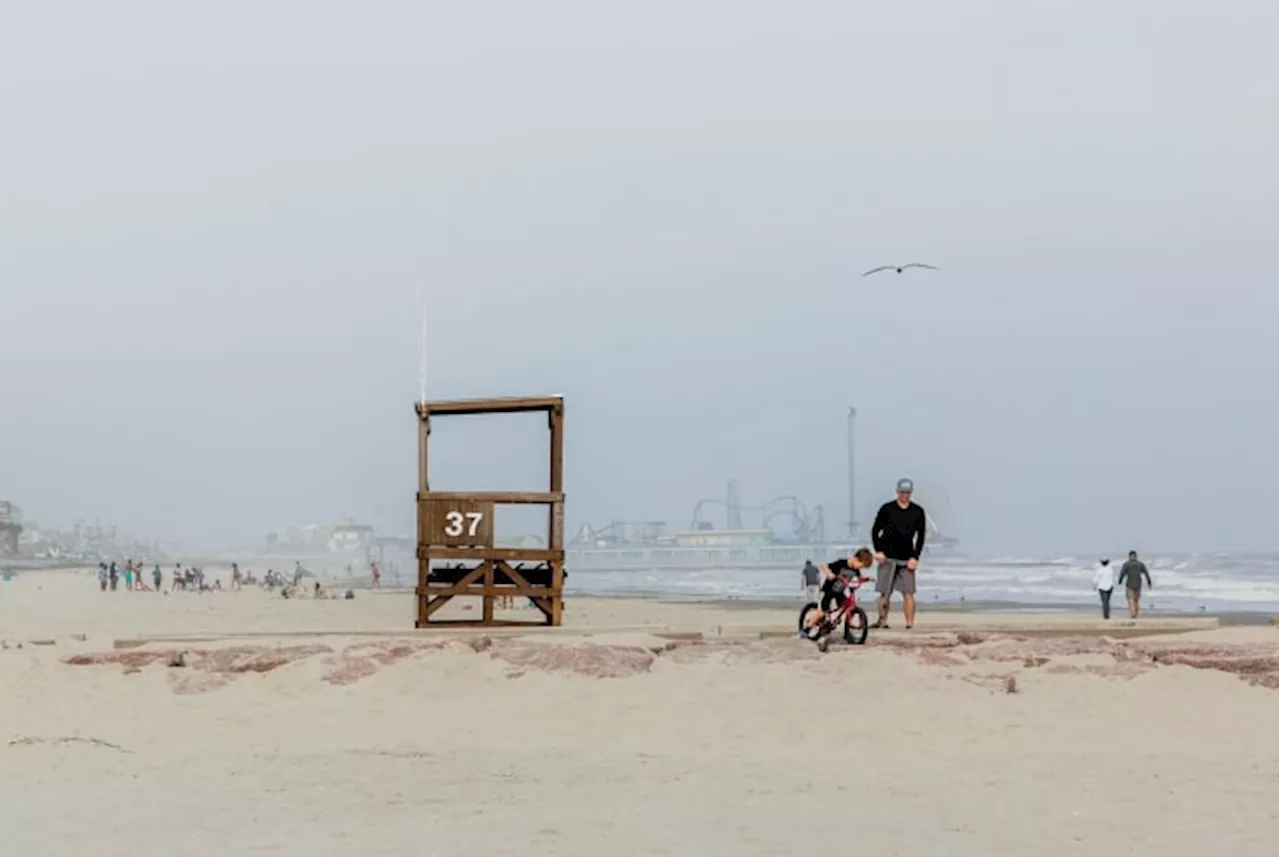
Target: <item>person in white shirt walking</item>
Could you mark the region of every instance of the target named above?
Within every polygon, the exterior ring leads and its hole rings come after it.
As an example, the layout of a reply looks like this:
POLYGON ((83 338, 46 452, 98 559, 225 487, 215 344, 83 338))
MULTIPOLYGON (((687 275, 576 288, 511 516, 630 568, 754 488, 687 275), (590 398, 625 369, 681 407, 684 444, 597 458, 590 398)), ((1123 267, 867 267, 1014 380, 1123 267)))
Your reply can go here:
POLYGON ((1097 591, 1101 602, 1103 620, 1109 620, 1111 611, 1110 604, 1112 594, 1115 585, 1114 572, 1110 565, 1109 559, 1102 558, 1095 572, 1094 587, 1097 591))

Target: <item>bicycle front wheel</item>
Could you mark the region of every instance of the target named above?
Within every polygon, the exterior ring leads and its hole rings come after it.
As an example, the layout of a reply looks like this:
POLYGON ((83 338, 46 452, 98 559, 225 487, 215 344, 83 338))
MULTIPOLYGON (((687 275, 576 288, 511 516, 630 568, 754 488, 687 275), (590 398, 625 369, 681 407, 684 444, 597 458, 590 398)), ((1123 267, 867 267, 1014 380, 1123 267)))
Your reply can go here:
POLYGON ((859 607, 854 607, 845 620, 843 632, 845 644, 860 645, 865 643, 869 632, 868 618, 864 610, 859 607))

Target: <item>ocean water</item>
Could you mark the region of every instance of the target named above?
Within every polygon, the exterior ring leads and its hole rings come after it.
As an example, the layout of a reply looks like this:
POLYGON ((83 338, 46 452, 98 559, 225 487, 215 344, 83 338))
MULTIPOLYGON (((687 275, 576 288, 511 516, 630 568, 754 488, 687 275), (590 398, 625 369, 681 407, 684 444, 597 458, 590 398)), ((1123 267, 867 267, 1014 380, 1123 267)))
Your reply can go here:
MULTIPOLYGON (((1072 556, 1048 558, 928 556, 917 575, 920 603, 1003 602, 1030 608, 1078 604, 1091 609, 1098 603, 1092 584, 1095 559, 1072 556)), ((1280 595, 1280 553, 1215 553, 1144 556, 1154 585, 1144 596, 1144 609, 1163 612, 1226 611, 1277 612, 1280 595)), ((801 570, 797 569, 620 570, 598 571, 569 569, 565 593, 586 595, 761 599, 799 598, 801 570)), ((1123 594, 1118 594, 1112 605, 1123 611, 1123 594)))

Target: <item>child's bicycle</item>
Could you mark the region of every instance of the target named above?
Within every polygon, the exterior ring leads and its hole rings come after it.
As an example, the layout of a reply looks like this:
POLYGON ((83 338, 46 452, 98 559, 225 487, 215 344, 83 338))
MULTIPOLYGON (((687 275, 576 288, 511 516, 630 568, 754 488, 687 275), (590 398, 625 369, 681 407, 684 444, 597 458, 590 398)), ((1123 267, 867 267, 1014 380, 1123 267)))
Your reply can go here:
POLYGON ((813 602, 806 603, 799 614, 798 629, 801 637, 815 641, 820 651, 827 652, 831 633, 843 624, 843 639, 846 644, 859 645, 865 643, 870 629, 866 612, 857 604, 856 589, 870 578, 851 579, 841 574, 842 596, 836 608, 824 616, 814 628, 807 627, 807 621, 813 611, 821 611, 820 605, 813 602))

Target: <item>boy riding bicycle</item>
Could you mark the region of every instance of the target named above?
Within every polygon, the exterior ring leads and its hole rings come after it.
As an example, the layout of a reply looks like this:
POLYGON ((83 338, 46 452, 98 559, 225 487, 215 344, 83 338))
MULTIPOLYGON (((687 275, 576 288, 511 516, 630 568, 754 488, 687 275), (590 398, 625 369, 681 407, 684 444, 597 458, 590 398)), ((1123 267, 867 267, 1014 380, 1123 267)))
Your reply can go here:
POLYGON ((872 579, 859 573, 870 567, 873 561, 873 555, 867 547, 861 547, 848 558, 842 558, 820 567, 824 579, 821 587, 822 597, 819 610, 810 612, 805 620, 805 632, 811 638, 816 634, 821 622, 840 606, 843 595, 843 589, 846 584, 845 576, 850 572, 849 579, 861 583, 868 582, 872 579))

